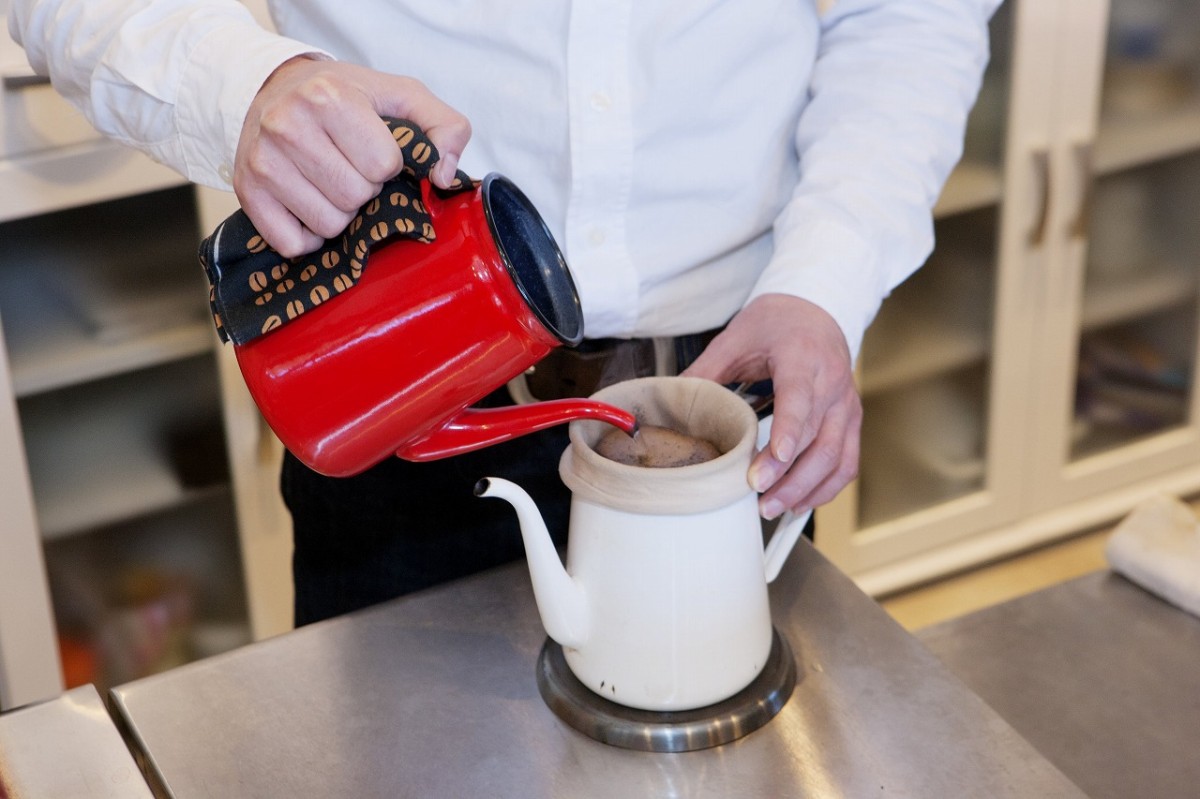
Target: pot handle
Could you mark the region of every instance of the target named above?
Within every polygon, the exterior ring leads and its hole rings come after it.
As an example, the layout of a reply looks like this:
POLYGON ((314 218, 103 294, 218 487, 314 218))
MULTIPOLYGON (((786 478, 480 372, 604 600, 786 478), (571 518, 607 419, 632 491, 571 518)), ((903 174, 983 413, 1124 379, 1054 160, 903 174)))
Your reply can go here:
POLYGON ((779 523, 764 550, 764 568, 765 578, 767 583, 773 582, 780 572, 782 567, 804 529, 813 511, 807 510, 802 513, 796 514, 790 511, 784 513, 780 518, 779 523))
MULTIPOLYGON (((764 569, 766 582, 770 583, 778 576, 784 563, 798 540, 813 511, 811 509, 799 514, 789 511, 783 514, 764 550, 764 569)), ((765 447, 769 440, 773 416, 767 416, 759 421, 758 427, 757 446, 759 450, 765 447)))
POLYGON ((577 419, 593 419, 609 423, 632 435, 637 429, 637 419, 632 413, 608 404, 588 399, 561 399, 530 404, 483 409, 466 408, 432 431, 408 443, 396 451, 396 455, 405 460, 417 462, 435 460, 469 452, 577 419))

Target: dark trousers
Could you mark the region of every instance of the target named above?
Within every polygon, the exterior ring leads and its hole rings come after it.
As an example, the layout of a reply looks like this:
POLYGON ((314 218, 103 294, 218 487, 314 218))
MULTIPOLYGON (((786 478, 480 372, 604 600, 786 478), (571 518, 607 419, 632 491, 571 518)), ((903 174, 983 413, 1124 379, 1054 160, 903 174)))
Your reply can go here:
POLYGON ((295 622, 298 626, 370 605, 523 557, 524 551, 515 512, 509 503, 474 496, 473 487, 481 477, 498 476, 520 485, 535 500, 557 545, 565 545, 570 494, 557 475, 557 463, 568 442, 565 424, 464 455, 425 463, 411 463, 394 457, 353 478, 327 478, 312 471, 287 452, 282 469, 282 495, 293 519, 294 541, 295 622))
MULTIPOLYGON (((525 554, 515 511, 507 502, 474 497, 473 487, 480 478, 493 476, 508 479, 524 488, 536 502, 556 544, 566 545, 570 494, 558 476, 558 461, 568 442, 566 424, 464 455, 425 463, 411 463, 395 457, 351 478, 329 478, 312 471, 286 452, 281 479, 282 495, 293 519, 294 541, 295 624, 299 626, 338 615, 521 558, 525 554)), ((503 388, 478 403, 485 407, 511 402, 503 388)), ((812 536, 811 521, 805 535, 812 536)))

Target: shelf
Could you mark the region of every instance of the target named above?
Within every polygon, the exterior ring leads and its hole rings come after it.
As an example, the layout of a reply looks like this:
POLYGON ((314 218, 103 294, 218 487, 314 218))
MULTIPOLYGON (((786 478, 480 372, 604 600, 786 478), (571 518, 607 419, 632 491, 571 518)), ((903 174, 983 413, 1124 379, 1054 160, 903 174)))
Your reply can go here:
POLYGON ((884 395, 866 399, 864 406, 860 523, 866 527, 984 489, 986 478, 984 443, 986 419, 985 372, 965 371, 955 375, 924 381, 884 395))
MULTIPOLYGON (((171 313, 146 322, 142 330, 133 325, 104 327, 86 319, 70 303, 60 301, 47 288, 45 276, 33 271, 0 276, 0 313, 10 351, 12 377, 15 394, 20 397, 193 356, 215 348, 213 325, 198 298, 200 287, 193 284, 173 298, 163 296, 160 308, 171 313)), ((118 304, 111 308, 113 318, 124 314, 137 315, 136 307, 118 304)))
POLYGON ((863 395, 875 394, 982 363, 990 357, 993 271, 985 253, 973 250, 980 241, 987 241, 989 236, 974 223, 941 230, 941 247, 926 265, 897 289, 883 305, 875 321, 867 331, 862 350, 862 382, 860 387, 863 395))
POLYGON ((187 185, 186 181, 171 169, 153 161, 141 153, 110 141, 83 143, 10 159, 0 159, 0 221, 19 219, 140 193, 187 185))
POLYGON ((1003 195, 1002 174, 997 166, 976 161, 963 160, 953 170, 934 208, 934 215, 939 218, 982 208, 999 203, 1003 195))
POLYGON ((236 526, 228 493, 216 492, 208 500, 99 529, 88 535, 57 539, 46 544, 48 574, 60 638, 76 655, 65 675, 69 683, 91 682, 103 689, 249 643, 250 636, 241 584, 236 526))
POLYGON ((206 288, 194 253, 198 239, 189 189, 184 189, 2 225, 6 248, 0 255, 0 316, 8 343, 15 393, 21 397, 196 355, 212 349, 216 342, 207 308, 206 288))
POLYGON ((1161 267, 1152 271, 1131 271, 1128 275, 1089 282, 1085 294, 1080 324, 1084 330, 1094 329, 1149 315, 1197 300, 1197 279, 1193 271, 1176 267, 1170 268, 1161 267))
POLYGON ((918 309, 898 305, 898 309, 886 318, 881 317, 873 327, 870 349, 863 350, 863 378, 861 390, 864 395, 875 394, 979 363, 988 357, 990 350, 988 335, 982 324, 974 325, 940 315, 923 313, 918 309))
POLYGON ((223 440, 218 418, 209 423, 210 438, 196 438, 194 430, 213 414, 217 391, 215 370, 210 358, 202 357, 24 400, 20 406, 36 506, 43 539, 54 539, 190 502, 221 486, 226 478, 224 465, 213 454, 223 458, 223 440), (201 478, 189 466, 189 458, 202 461, 201 478), (201 441, 201 446, 187 451, 188 442, 201 441))
POLYGON ((1200 150, 1200 99, 1192 99, 1186 106, 1159 113, 1125 117, 1111 117, 1102 119, 1094 153, 1094 173, 1101 175, 1163 160, 1200 150))
POLYGON ((929 464, 920 461, 898 446, 883 444, 864 448, 859 481, 859 533, 876 526, 983 490, 981 482, 975 478, 968 479, 941 473, 929 464))

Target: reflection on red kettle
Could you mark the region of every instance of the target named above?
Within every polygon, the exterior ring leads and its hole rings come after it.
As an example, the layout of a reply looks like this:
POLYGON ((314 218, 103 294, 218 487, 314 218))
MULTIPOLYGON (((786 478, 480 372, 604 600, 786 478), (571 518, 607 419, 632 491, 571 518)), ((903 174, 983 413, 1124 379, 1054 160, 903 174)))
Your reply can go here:
POLYGON ((575 419, 600 419, 633 433, 637 422, 629 412, 590 399, 569 399, 490 409, 467 407, 531 367, 557 345, 577 346, 584 333, 578 294, 557 244, 529 200, 507 178, 491 173, 474 191, 443 197, 425 188, 425 201, 438 236, 432 244, 400 239, 376 249, 356 286, 278 329, 235 348, 237 360, 253 399, 282 443, 306 465, 327 476, 347 476, 359 473, 393 455, 412 461, 432 460, 473 450, 575 419))

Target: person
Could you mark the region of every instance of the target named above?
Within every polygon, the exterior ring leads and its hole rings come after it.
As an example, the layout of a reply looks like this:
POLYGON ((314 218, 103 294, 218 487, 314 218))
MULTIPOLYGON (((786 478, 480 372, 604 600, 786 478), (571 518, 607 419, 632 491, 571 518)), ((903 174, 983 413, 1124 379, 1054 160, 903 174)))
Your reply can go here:
MULTIPOLYGON (((265 29, 235 0, 11 0, 10 30, 31 61, 104 134, 144 151, 198 183, 232 189, 266 241, 285 257, 306 253, 338 234, 402 163, 381 117, 408 118, 424 129, 442 156, 430 179, 444 187, 459 167, 472 177, 502 171, 530 197, 564 251, 581 296, 587 337, 580 356, 607 359, 638 344, 673 342, 683 373, 731 384, 772 380, 775 413, 769 442, 748 473, 765 519, 828 502, 857 474, 862 409, 852 369, 865 329, 889 291, 919 267, 933 247, 931 208, 961 152, 964 129, 988 56, 988 21, 999 0, 648 0, 602 3, 419 3, 412 0, 279 0, 271 4, 277 34, 265 29)), ((298 624, 327 617, 520 556, 522 549, 511 512, 470 498, 470 486, 482 475, 508 476, 530 490, 561 537, 566 525, 565 496, 554 469, 566 439, 560 428, 445 461, 417 465, 393 459, 354 478, 324 479, 288 456, 280 483, 294 522, 298 624)), ((481 404, 511 402, 499 391, 481 404)))

